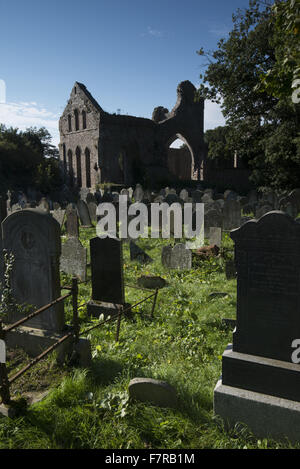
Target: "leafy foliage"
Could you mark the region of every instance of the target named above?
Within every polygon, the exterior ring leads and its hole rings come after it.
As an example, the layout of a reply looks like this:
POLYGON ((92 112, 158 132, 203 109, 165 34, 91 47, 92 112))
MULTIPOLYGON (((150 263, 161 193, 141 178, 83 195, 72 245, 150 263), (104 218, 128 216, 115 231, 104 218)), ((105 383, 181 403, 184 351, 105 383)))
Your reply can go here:
POLYGON ((198 52, 199 55, 207 58, 209 62, 202 78, 203 82, 200 86, 198 94, 208 99, 221 103, 223 113, 226 119, 226 146, 224 142, 224 135, 215 133, 216 142, 211 145, 210 153, 214 151, 217 156, 228 148, 237 152, 238 157, 252 169, 252 180, 258 186, 270 186, 281 190, 296 187, 300 185, 299 133, 300 111, 299 106, 292 103, 291 76, 292 65, 289 73, 285 75, 285 88, 290 90, 289 96, 280 99, 267 88, 261 86, 262 77, 269 76, 269 71, 280 69, 278 46, 281 37, 278 31, 278 19, 274 13, 271 1, 250 0, 248 10, 238 10, 233 17, 233 28, 228 38, 219 40, 217 51, 205 52, 202 47, 198 52))

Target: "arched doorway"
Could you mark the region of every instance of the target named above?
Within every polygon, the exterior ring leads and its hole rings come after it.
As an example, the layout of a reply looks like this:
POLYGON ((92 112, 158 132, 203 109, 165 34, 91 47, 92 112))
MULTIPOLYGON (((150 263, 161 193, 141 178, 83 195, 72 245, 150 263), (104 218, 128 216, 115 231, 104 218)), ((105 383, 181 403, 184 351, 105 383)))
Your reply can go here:
POLYGON ((185 181, 196 179, 194 163, 194 157, 192 149, 186 139, 180 134, 176 134, 170 138, 167 142, 168 170, 169 168, 170 173, 180 180, 185 181))

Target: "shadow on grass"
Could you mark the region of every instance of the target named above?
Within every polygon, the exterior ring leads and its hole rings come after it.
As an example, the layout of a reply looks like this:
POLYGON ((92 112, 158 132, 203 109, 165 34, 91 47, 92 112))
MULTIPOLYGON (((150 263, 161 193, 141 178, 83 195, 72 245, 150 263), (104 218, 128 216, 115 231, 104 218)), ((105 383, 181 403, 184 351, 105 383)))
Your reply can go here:
POLYGON ((92 362, 90 375, 95 385, 106 385, 112 383, 115 379, 118 376, 123 372, 124 366, 120 362, 105 358, 101 357, 101 358, 92 360, 92 362))

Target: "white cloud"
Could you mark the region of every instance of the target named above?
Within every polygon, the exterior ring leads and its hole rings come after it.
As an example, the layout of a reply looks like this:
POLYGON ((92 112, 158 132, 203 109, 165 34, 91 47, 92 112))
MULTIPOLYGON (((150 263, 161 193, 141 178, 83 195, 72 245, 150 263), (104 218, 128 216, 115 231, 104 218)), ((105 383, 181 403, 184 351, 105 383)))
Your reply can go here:
POLYGON ((44 108, 39 106, 36 102, 4 103, 0 103, 0 122, 10 128, 10 126, 24 130, 29 127, 46 127, 54 139, 52 141, 54 145, 58 145, 59 139, 58 123, 59 117, 56 113, 51 112, 44 108))
POLYGON ((154 29, 150 26, 147 27, 147 32, 145 33, 140 34, 144 37, 148 35, 158 38, 163 37, 164 33, 162 31, 154 29))
POLYGON ((205 100, 204 111, 204 131, 208 130, 209 129, 213 129, 216 127, 225 125, 225 120, 223 114, 222 114, 220 105, 209 100, 205 100))

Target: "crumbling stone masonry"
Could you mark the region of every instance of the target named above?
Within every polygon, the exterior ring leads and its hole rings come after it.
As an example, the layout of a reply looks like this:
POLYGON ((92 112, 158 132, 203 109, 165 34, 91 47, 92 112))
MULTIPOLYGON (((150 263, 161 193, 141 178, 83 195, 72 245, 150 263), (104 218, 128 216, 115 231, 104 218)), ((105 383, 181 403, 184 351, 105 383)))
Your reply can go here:
POLYGON ((160 183, 176 179, 200 179, 200 169, 203 162, 205 150, 203 136, 204 99, 195 103, 194 98, 196 89, 188 80, 179 84, 177 88, 177 102, 171 111, 162 107, 155 108, 151 119, 107 113, 102 109, 83 84, 75 82, 68 103, 59 121, 60 139, 60 158, 65 171, 69 178, 70 185, 95 188, 96 184, 102 182, 114 182, 120 184, 131 185, 138 182, 143 183, 160 183), (178 152, 176 164, 172 164, 169 146, 176 138, 181 138, 186 144, 189 151, 182 152, 182 159, 178 152))

